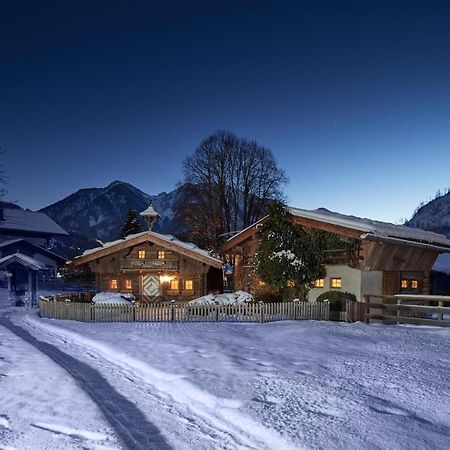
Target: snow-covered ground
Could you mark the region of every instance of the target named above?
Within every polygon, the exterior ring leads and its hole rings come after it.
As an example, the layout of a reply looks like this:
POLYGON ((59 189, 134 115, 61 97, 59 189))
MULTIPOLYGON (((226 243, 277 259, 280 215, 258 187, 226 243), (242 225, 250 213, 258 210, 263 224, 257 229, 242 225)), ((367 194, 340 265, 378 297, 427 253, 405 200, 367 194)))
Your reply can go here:
POLYGON ((83 449, 121 448, 105 420, 93 401, 77 386, 75 382, 62 368, 11 332, 0 325, 0 448, 9 449, 60 449, 64 448, 83 449))
MULTIPOLYGON (((274 449, 302 448, 311 449, 447 449, 450 441, 450 391, 448 377, 450 370, 450 330, 429 327, 372 325, 306 321, 296 322, 291 321, 261 324, 233 323, 129 323, 95 324, 40 319, 35 312, 8 308, 13 321, 40 339, 52 343, 65 352, 95 367, 115 388, 133 402, 162 433, 174 449, 231 449, 235 448, 274 449)), ((113 436, 94 408, 68 406, 65 414, 49 414, 33 421, 94 432, 108 437, 108 445, 115 445, 113 436), (73 420, 73 411, 86 411, 86 421, 73 420)), ((47 380, 43 386, 30 384, 30 391, 37 391, 28 403, 23 401, 21 392, 10 388, 9 411, 0 400, 0 417, 7 418, 8 426, 27 436, 31 427, 28 422, 12 420, 19 403, 25 417, 46 400, 47 380)), ((70 384, 70 377, 55 366, 45 371, 70 384)), ((88 405, 90 401, 81 391, 70 396, 70 401, 88 405)), ((46 358, 31 351, 18 366, 37 363, 32 358, 46 358)), ((44 427, 32 429, 67 439, 67 435, 46 431, 44 427)), ((21 379, 7 381, 21 386, 21 379)))

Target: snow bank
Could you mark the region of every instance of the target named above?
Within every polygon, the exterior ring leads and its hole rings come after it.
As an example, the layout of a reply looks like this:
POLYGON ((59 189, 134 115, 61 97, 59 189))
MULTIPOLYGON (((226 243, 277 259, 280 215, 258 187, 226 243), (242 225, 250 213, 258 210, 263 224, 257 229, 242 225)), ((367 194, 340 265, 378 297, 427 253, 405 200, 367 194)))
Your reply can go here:
POLYGON ((242 291, 238 291, 233 293, 220 294, 216 295, 210 294, 190 301, 189 304, 192 305, 220 305, 249 303, 253 301, 253 297, 249 294, 242 291))
POLYGON ((129 304, 135 300, 134 295, 130 294, 118 293, 104 292, 100 292, 93 297, 92 302, 98 304, 102 303, 113 304, 129 304))

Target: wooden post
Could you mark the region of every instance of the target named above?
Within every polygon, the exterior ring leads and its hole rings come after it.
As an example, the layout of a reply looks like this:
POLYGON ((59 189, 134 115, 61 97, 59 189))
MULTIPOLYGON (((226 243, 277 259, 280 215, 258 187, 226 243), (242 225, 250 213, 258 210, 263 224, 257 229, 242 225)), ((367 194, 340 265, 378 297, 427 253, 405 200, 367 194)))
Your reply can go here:
MULTIPOLYGON (((437 319, 438 321, 442 321, 443 319, 443 313, 441 312, 437 314, 437 319)), ((439 307, 443 307, 445 306, 443 301, 439 301, 438 304, 439 307)))
POLYGON ((368 317, 370 313, 370 296, 368 295, 364 295, 365 311, 365 322, 366 324, 370 323, 369 317, 368 317))
POLYGON ((264 322, 264 305, 263 301, 259 301, 260 309, 260 315, 259 322, 262 323, 264 322))
POLYGON ((175 300, 171 300, 171 310, 170 321, 173 322, 175 321, 175 300))
POLYGON ((218 322, 219 320, 219 306, 217 305, 214 306, 215 310, 215 321, 218 322))
MULTIPOLYGON (((399 307, 401 304, 401 299, 397 299, 396 304, 397 305, 396 312, 396 316, 399 317, 401 316, 401 312, 399 307)), ((398 324, 401 322, 395 322, 398 324)))

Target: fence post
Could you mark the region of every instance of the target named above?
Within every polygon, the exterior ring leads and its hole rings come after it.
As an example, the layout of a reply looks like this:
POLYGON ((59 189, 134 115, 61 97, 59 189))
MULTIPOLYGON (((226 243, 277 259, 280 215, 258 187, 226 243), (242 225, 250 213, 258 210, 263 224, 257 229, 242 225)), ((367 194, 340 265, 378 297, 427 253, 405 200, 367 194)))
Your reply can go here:
MULTIPOLYGON (((442 321, 443 319, 443 313, 441 312, 437 314, 437 320, 442 321)), ((439 301, 438 304, 439 307, 444 307, 444 303, 443 301, 439 301)))
POLYGON ((91 308, 90 313, 90 318, 92 322, 95 322, 95 303, 91 303, 90 308, 91 308))
POLYGON ((370 323, 370 320, 368 316, 370 315, 370 296, 368 295, 364 295, 365 309, 365 323, 370 323))
POLYGON ((175 299, 171 300, 171 322, 174 322, 175 320, 175 300, 173 300, 175 299))
POLYGON ((293 300, 294 314, 294 320, 298 320, 298 307, 300 302, 301 301, 297 298, 293 300))
MULTIPOLYGON (((396 316, 399 317, 400 317, 400 310, 399 306, 401 305, 401 299, 397 299, 396 304, 397 305, 396 312, 396 316)), ((401 322, 395 322, 398 324, 401 322)), ((384 314, 384 311, 383 312, 384 314)))
POLYGON ((263 301, 259 301, 260 309, 260 318, 259 322, 262 323, 264 322, 264 305, 263 301))
POLYGON ((135 303, 133 304, 132 305, 132 321, 135 322, 136 320, 136 312, 137 304, 135 303))
POLYGON ((325 320, 328 321, 330 320, 330 304, 329 300, 324 300, 325 312, 325 320))
POLYGON ((215 321, 218 322, 219 320, 219 309, 218 305, 216 305, 214 306, 215 310, 215 321))

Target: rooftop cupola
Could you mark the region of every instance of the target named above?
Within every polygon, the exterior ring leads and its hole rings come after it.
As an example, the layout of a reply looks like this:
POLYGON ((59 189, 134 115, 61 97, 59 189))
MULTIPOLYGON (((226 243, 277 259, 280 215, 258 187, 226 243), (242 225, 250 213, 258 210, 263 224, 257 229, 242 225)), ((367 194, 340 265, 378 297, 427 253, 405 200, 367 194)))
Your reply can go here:
POLYGON ((142 216, 146 222, 149 230, 151 231, 154 223, 156 219, 160 217, 158 213, 155 210, 150 202, 149 206, 145 210, 140 213, 140 216, 142 216))

